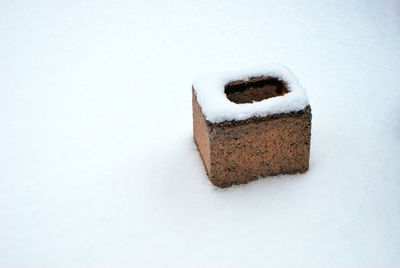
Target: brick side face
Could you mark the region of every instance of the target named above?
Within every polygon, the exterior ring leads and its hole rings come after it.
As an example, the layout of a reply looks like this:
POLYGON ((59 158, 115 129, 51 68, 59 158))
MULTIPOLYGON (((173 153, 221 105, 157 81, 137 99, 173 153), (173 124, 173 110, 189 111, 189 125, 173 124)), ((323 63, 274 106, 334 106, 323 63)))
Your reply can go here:
POLYGON ((210 174, 210 168, 211 164, 210 157, 210 149, 209 134, 208 132, 210 128, 206 121, 199 105, 197 102, 194 92, 192 92, 192 98, 193 120, 193 132, 194 140, 200 153, 203 162, 206 169, 207 174, 210 174))

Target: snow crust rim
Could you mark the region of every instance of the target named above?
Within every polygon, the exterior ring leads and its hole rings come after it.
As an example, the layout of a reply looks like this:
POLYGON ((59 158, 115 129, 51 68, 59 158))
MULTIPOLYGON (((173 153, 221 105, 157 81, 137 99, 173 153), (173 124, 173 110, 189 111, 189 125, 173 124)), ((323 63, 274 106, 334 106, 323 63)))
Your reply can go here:
POLYGON ((281 64, 274 63, 253 67, 238 71, 212 73, 197 77, 193 82, 193 89, 196 95, 197 100, 202 110, 207 121, 214 123, 220 123, 226 121, 234 121, 245 120, 254 117, 264 117, 269 115, 299 111, 304 109, 309 103, 306 92, 290 69, 281 64), (253 77, 263 77, 276 78, 286 83, 288 91, 285 95, 269 98, 261 101, 250 103, 235 103, 229 100, 225 93, 225 86, 229 83, 240 80, 247 81, 253 77))

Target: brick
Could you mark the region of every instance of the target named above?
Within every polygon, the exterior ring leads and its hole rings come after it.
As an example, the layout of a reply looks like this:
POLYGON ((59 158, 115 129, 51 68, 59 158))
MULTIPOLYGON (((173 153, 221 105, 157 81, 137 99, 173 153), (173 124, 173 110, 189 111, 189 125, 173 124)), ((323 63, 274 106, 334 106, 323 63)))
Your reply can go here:
MULTIPOLYGON (((242 184, 259 178, 281 174, 305 173, 309 167, 311 128, 311 109, 310 104, 298 111, 268 115, 263 117, 255 116, 242 120, 232 120, 215 123, 207 120, 197 99, 195 87, 192 91, 193 125, 194 140, 199 151, 208 176, 211 182, 218 187, 228 187, 234 184, 242 184)), ((269 77, 253 77, 247 81, 240 80, 228 83, 225 87, 225 93, 228 100, 237 104, 254 102, 285 95, 289 92, 285 83, 277 79, 269 77)))

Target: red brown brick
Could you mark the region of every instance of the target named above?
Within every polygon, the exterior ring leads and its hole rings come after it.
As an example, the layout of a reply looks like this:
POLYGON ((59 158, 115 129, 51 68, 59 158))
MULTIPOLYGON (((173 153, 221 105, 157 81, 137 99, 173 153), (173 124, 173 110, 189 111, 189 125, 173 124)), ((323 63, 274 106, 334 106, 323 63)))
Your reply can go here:
MULTIPOLYGON (((227 121, 219 123, 212 123, 207 121, 197 100, 195 90, 192 91, 193 122, 194 138, 209 178, 213 184, 219 187, 226 187, 236 184, 246 183, 261 177, 283 174, 305 173, 309 167, 311 128, 311 107, 307 106, 301 111, 271 115, 264 117, 253 117, 245 120, 235 121, 227 121)), ((277 90, 279 96, 288 92, 283 88, 279 89, 279 85, 269 85, 263 85, 265 91, 277 90)), ((238 96, 235 102, 239 103, 247 102, 248 94, 243 94, 242 102, 238 96)), ((253 90, 254 95, 259 96, 255 89, 248 84, 248 89, 253 90)), ((226 92, 228 98, 230 92, 226 92)), ((269 91, 269 97, 273 97, 269 91)))

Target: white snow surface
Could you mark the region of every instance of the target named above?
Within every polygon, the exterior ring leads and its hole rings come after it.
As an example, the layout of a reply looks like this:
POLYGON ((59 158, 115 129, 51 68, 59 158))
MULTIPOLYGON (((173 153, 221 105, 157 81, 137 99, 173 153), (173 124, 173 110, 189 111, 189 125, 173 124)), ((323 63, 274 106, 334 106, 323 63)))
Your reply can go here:
POLYGON ((272 267, 400 267, 400 4, 398 0, 361 0, 253 1, 231 0, 165 1, 39 0, 33 1, 1 0, 0 8, 0 267, 272 267), (313 112, 310 169, 306 174, 277 176, 226 189, 215 188, 209 181, 192 137, 191 87, 193 78, 205 73, 238 70, 277 61, 289 66, 306 90, 313 112))
POLYGON ((219 123, 224 121, 239 120, 244 120, 253 117, 263 117, 269 115, 299 111, 303 109, 309 104, 307 96, 305 91, 291 71, 285 66, 281 64, 265 64, 267 65, 258 66, 239 71, 220 73, 213 73, 201 76, 197 78, 193 81, 193 87, 195 91, 198 102, 205 116, 206 120, 212 123, 219 123), (225 86, 230 82, 242 80, 246 81, 252 77, 268 77, 277 78, 286 83, 289 92, 283 96, 279 96, 252 103, 237 104, 229 100, 225 93, 225 86))

